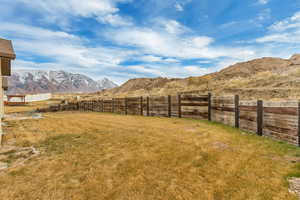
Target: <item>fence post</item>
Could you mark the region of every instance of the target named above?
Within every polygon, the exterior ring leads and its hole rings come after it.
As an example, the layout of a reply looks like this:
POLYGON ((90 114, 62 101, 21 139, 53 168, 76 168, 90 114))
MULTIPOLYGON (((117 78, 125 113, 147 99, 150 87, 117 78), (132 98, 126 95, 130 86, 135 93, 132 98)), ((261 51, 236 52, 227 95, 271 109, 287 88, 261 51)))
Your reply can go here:
POLYGON ((98 98, 97 103, 97 112, 100 112, 100 100, 98 98))
POLYGON ((299 99, 298 106, 298 145, 300 148, 300 101, 299 99))
POLYGON ((150 99, 151 98, 147 97, 146 107, 147 111, 147 116, 150 116, 150 99))
POLYGON ((118 98, 114 98, 114 112, 117 113, 118 113, 119 109, 119 105, 118 98))
POLYGON ((171 95, 168 95, 168 117, 172 118, 171 117, 171 111, 172 113, 171 108, 172 110, 171 105, 172 105, 171 102, 172 104, 171 99, 171 95))
POLYGON ((115 107, 114 98, 112 98, 112 113, 116 112, 115 111, 115 107))
POLYGON ((211 113, 212 109, 212 94, 210 93, 208 93, 208 120, 211 121, 212 119, 211 115, 212 116, 211 114, 213 113, 211 113))
POLYGON ((182 116, 181 103, 181 96, 179 93, 178 98, 178 117, 181 118, 182 116))
POLYGON ((264 135, 263 134, 263 102, 262 100, 258 100, 257 103, 257 134, 260 136, 264 135))
POLYGON ((101 103, 101 112, 104 112, 104 103, 102 98, 101 103))
POLYGON ((239 128, 239 116, 240 112, 239 107, 239 95, 235 95, 234 101, 235 107, 235 127, 238 128, 239 128))
POLYGON ((125 102, 125 115, 129 114, 128 113, 128 109, 127 111, 128 108, 127 105, 128 107, 127 102, 128 104, 126 96, 124 100, 125 102))
POLYGON ((140 113, 142 117, 143 115, 143 111, 144 113, 143 108, 143 96, 141 96, 140 99, 140 113))

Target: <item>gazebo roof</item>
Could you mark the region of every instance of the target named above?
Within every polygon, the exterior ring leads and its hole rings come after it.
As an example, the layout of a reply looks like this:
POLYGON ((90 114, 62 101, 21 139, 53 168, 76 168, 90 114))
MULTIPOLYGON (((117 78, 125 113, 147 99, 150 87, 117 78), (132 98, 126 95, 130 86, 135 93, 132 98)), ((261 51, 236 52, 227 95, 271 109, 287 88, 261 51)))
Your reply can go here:
POLYGON ((12 95, 6 95, 7 97, 12 98, 16 97, 17 98, 23 98, 27 96, 25 95, 19 94, 16 94, 12 95))
POLYGON ((15 59, 16 57, 12 44, 13 43, 9 40, 1 39, 0 37, 0 57, 3 57, 11 59, 15 59))

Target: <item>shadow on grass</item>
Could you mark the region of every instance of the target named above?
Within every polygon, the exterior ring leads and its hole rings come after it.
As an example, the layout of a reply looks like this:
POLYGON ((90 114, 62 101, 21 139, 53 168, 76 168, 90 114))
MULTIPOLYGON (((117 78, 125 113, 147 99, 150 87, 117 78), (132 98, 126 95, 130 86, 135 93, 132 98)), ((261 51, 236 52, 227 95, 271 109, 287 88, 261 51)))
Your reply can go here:
POLYGON ((40 143, 36 145, 36 147, 42 149, 48 154, 61 154, 67 151, 78 149, 79 149, 88 144, 95 139, 95 136, 94 136, 90 134, 61 134, 63 135, 53 136, 55 137, 50 137, 46 139, 40 143))

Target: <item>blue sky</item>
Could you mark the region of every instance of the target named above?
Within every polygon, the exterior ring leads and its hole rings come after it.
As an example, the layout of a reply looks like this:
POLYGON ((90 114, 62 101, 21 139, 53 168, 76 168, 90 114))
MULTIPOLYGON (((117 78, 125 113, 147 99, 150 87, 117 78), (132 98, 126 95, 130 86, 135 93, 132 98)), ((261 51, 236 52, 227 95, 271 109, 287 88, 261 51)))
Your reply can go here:
POLYGON ((0 0, 0 37, 13 40, 17 58, 13 65, 14 69, 66 70, 70 72, 86 74, 96 79, 107 77, 121 84, 130 78, 147 77, 177 77, 198 76, 219 70, 231 64, 256 58, 269 56, 287 58, 296 53, 300 53, 300 0, 156 0, 41 0, 37 1, 27 0, 0 0))

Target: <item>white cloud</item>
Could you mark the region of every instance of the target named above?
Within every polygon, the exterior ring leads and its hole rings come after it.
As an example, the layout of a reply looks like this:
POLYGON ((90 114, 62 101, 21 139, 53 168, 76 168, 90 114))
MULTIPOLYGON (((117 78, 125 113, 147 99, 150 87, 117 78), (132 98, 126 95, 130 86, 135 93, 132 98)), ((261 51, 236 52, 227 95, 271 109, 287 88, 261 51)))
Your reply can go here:
POLYGON ((135 60, 140 61, 151 63, 178 63, 181 62, 177 59, 171 58, 163 58, 158 56, 150 55, 144 55, 140 57, 135 58, 137 59, 135 60))
POLYGON ((88 47, 85 43, 85 39, 63 32, 53 31, 46 29, 18 24, 1 23, 0 30, 0 36, 12 39, 14 43, 14 46, 19 55, 28 56, 32 55, 42 57, 65 68, 77 66, 88 68, 116 66, 127 58, 129 54, 134 56, 135 52, 122 49, 104 47, 100 45, 95 47, 88 47))
POLYGON ((288 18, 281 21, 275 23, 271 26, 269 28, 270 31, 274 31, 279 32, 297 28, 296 29, 300 28, 300 12, 297 12, 292 16, 288 18))
POLYGON ((104 36, 108 39, 118 44, 127 46, 134 47, 139 51, 145 54, 152 54, 163 57, 170 57, 178 59, 210 58, 211 59, 221 57, 234 57, 238 58, 243 57, 251 57, 255 52, 251 49, 246 48, 248 47, 241 48, 225 47, 217 46, 212 46, 214 39, 206 36, 188 35, 183 35, 171 34, 167 31, 150 29, 148 28, 130 27, 132 28, 126 28, 109 30, 104 33, 104 36))
POLYGON ((128 18, 122 17, 116 14, 109 14, 107 15, 106 15, 98 17, 97 18, 98 21, 103 23, 105 24, 109 24, 113 26, 132 26, 133 24, 132 20, 128 18))
POLYGON ((179 0, 179 2, 176 2, 174 5, 175 9, 179 12, 185 11, 184 10, 184 6, 192 1, 193 0, 179 0))
POLYGON ((184 11, 184 9, 182 5, 178 3, 176 3, 174 7, 175 7, 176 10, 180 12, 184 11))
POLYGON ((7 34, 10 38, 15 37, 20 37, 26 39, 38 39, 38 38, 43 40, 52 39, 56 39, 58 40, 67 42, 71 40, 74 41, 79 41, 79 37, 70 34, 65 32, 59 31, 54 31, 47 29, 22 24, 8 23, 4 22, 0 22, 1 24, 0 28, 0 32, 3 33, 7 34))
POLYGON ((145 56, 139 57, 138 60, 148 62, 160 62, 164 60, 160 57, 151 55, 147 55, 145 56))
POLYGON ((300 12, 297 12, 292 16, 288 18, 281 21, 279 21, 275 23, 268 28, 269 29, 269 33, 261 38, 257 38, 256 41, 260 43, 270 42, 285 43, 292 43, 290 44, 300 43, 300 12))
POLYGON ((114 25, 127 25, 132 23, 127 18, 123 18, 118 15, 119 10, 117 4, 121 2, 128 2, 133 0, 71 0, 57 1, 51 0, 35 1, 34 3, 30 0, 16 0, 24 4, 27 6, 33 8, 36 12, 40 12, 45 17, 44 19, 51 22, 61 23, 61 20, 65 25, 68 16, 76 16, 88 18, 94 18, 103 23, 108 23, 114 25))
POLYGON ((162 60, 167 63, 177 63, 181 62, 177 59, 172 58, 169 58, 162 60))
POLYGON ((144 74, 147 73, 145 74, 150 74, 154 76, 166 76, 166 74, 161 71, 163 70, 158 69, 154 69, 149 67, 138 65, 140 66, 130 66, 126 68, 129 69, 136 71, 137 72, 139 72, 144 74))
POLYGON ((133 70, 130 72, 131 76, 138 77, 144 76, 151 77, 156 77, 179 78, 183 78, 191 76, 200 76, 209 73, 214 72, 212 71, 216 69, 214 68, 203 68, 199 66, 192 66, 194 65, 188 66, 182 66, 178 64, 168 65, 169 66, 158 64, 147 64, 143 65, 139 65, 127 66, 126 69, 129 70, 133 70))
POLYGON ((165 28, 166 32, 170 33, 171 34, 175 34, 177 35, 185 33, 191 30, 188 29, 188 28, 182 25, 178 22, 174 20, 162 20, 161 22, 165 28))
POLYGON ((271 9, 269 8, 265 8, 267 9, 263 9, 259 14, 256 19, 256 20, 261 21, 269 20, 271 17, 271 9))
POLYGON ((268 1, 270 0, 258 0, 258 4, 260 4, 264 5, 270 2, 268 1))

